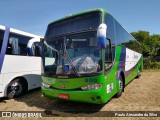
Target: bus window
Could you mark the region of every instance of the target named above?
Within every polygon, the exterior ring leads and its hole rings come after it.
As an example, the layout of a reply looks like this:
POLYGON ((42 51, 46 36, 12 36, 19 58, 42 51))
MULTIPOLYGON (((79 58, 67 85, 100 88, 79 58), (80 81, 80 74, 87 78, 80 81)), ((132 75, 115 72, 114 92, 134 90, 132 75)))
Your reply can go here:
POLYGON ((110 14, 106 14, 105 21, 105 22, 107 26, 107 31, 106 36, 111 39, 112 49, 112 59, 116 58, 115 57, 115 45, 116 37, 115 33, 115 29, 114 25, 115 27, 114 22, 115 20, 114 19, 110 14))
POLYGON ((3 42, 4 32, 5 31, 0 30, 0 52, 1 50, 3 42))
POLYGON ((58 55, 54 48, 51 47, 51 46, 44 44, 43 43, 43 48, 41 49, 43 49, 42 53, 42 57, 43 61, 44 70, 47 71, 48 76, 49 75, 54 75, 56 72, 56 68, 57 68, 56 64, 58 57, 58 55))
POLYGON ((110 68, 112 64, 112 53, 110 41, 111 40, 107 40, 106 39, 107 43, 105 51, 105 69, 107 72, 110 68))
POLYGON ((9 37, 8 46, 7 44, 6 54, 12 55, 16 55, 27 56, 27 44, 30 39, 32 39, 32 37, 30 37, 26 36, 13 33, 10 33, 9 37))
POLYGON ((19 53, 20 55, 20 50, 18 40, 18 38, 12 37, 9 38, 9 43, 11 46, 12 50, 12 54, 18 55, 19 53))

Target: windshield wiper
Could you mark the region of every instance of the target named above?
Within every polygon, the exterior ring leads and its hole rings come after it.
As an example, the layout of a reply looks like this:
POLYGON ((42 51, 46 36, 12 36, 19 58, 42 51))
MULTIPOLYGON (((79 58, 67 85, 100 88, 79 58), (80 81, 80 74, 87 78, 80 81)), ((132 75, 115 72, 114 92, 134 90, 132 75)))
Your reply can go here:
MULTIPOLYGON (((65 44, 65 40, 64 40, 64 53, 66 56, 68 60, 70 65, 70 64, 74 72, 75 72, 76 75, 79 76, 81 75, 78 72, 75 66, 73 64, 72 60, 71 59, 70 56, 68 54, 67 50, 66 50, 66 44, 65 44)), ((66 39, 66 38, 65 38, 66 39)))

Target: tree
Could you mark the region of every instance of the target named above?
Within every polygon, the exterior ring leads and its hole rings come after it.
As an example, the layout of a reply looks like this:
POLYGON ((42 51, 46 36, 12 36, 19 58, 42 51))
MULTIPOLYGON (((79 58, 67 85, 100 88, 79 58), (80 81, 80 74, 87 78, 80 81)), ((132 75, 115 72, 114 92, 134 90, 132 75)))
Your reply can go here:
POLYGON ((151 68, 160 67, 160 66, 157 66, 157 64, 160 65, 159 63, 157 63, 156 59, 155 59, 157 55, 160 55, 160 35, 156 34, 150 35, 148 31, 139 31, 137 32, 132 32, 131 34, 141 43, 142 49, 142 53, 144 57, 144 67, 149 68, 151 68))

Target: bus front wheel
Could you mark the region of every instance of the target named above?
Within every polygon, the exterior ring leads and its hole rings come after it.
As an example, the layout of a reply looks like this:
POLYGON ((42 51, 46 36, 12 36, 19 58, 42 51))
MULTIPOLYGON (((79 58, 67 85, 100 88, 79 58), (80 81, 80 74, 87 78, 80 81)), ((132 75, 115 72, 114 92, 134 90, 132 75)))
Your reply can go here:
POLYGON ((21 83, 19 79, 16 79, 12 81, 9 85, 7 89, 7 98, 12 99, 20 96, 20 94, 21 96, 24 90, 23 84, 22 81, 21 83))
POLYGON ((122 95, 122 94, 124 87, 124 83, 122 77, 123 76, 120 76, 119 81, 119 90, 117 94, 115 95, 117 99, 118 98, 122 95))

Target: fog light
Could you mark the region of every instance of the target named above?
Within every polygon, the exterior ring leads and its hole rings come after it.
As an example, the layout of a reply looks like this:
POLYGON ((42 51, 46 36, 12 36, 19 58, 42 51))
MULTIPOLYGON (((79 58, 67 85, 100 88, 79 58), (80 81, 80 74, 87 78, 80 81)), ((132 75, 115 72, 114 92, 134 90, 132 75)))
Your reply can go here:
POLYGON ((42 87, 49 88, 51 86, 47 84, 42 82, 41 88, 42 87))

